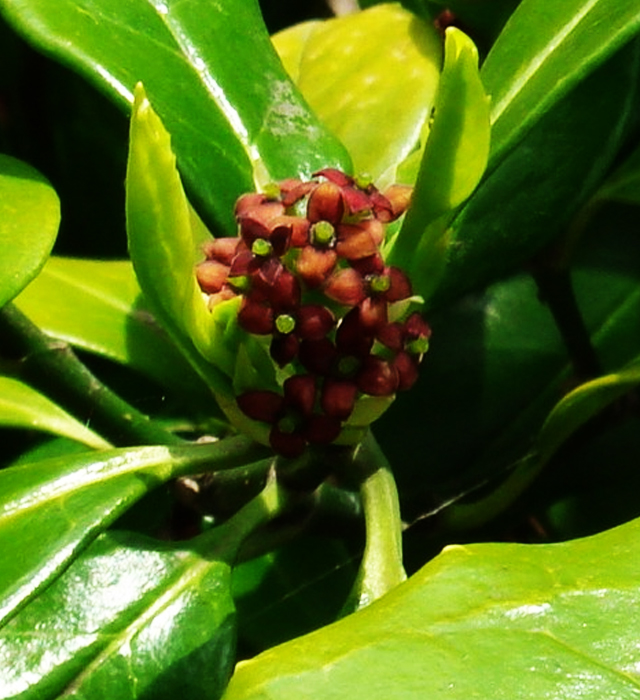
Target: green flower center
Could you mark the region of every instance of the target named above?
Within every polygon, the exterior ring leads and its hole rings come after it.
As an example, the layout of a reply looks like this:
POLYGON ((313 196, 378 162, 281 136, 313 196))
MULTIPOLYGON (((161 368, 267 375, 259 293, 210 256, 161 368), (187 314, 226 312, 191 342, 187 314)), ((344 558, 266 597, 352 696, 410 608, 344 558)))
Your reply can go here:
POLYGON ((294 317, 288 314, 280 314, 275 320, 275 325, 277 330, 282 334, 287 334, 292 333, 296 326, 296 322, 294 317))
POLYGON ((337 369, 340 376, 345 377, 349 377, 353 375, 359 368, 361 364, 357 357, 351 356, 344 356, 338 361, 338 365, 337 369))
POLYGON ((272 244, 266 239, 258 238, 253 243, 251 248, 251 252, 255 255, 262 257, 266 257, 272 254, 273 250, 272 244))
POLYGON ((370 288, 373 293, 378 293, 378 294, 387 292, 389 290, 391 283, 390 278, 386 275, 373 275, 370 280, 370 288))
POLYGON ((313 225, 311 229, 311 239, 313 244, 326 247, 332 244, 335 239, 335 230, 332 224, 326 221, 320 221, 313 225))

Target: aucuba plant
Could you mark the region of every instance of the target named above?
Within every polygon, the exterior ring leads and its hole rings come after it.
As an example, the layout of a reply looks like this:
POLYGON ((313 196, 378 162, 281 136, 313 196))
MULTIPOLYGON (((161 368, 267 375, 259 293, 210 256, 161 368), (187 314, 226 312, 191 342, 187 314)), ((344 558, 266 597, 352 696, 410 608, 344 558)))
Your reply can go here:
POLYGON ((4 444, 0 474, 0 700, 96 700, 355 698, 445 699, 638 697, 640 624, 637 390, 640 379, 637 207, 640 203, 640 9, 637 0, 358 0, 334 17, 297 22, 279 0, 0 0, 0 145, 13 155, 0 155, 0 433, 26 447, 4 444), (17 36, 89 79, 127 114, 117 114, 85 83, 35 55, 17 36), (81 207, 64 183, 78 152, 81 207), (269 35, 260 8, 269 22, 277 14, 286 28, 269 35), (64 238, 79 229, 81 245, 64 238))

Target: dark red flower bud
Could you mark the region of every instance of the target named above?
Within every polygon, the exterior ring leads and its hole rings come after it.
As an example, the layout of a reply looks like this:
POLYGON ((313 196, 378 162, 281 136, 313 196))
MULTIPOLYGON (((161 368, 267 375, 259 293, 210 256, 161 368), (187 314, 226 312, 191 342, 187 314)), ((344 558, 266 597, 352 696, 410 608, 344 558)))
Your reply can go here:
POLYGON ((366 297, 364 281, 361 275, 355 270, 351 268, 345 268, 334 273, 326 282, 323 289, 327 297, 347 306, 355 306, 362 301, 366 297))
POLYGON ((358 391, 355 381, 343 380, 327 379, 324 384, 321 396, 321 407, 325 414, 341 420, 346 420, 352 412, 354 407, 358 391))
POLYGON ((302 416, 309 416, 312 414, 315 402, 316 392, 316 379, 310 375, 295 375, 285 380, 283 387, 286 404, 295 408, 302 416))
POLYGON ((212 239, 206 242, 203 246, 203 252, 207 258, 229 266, 236 255, 239 241, 238 237, 222 237, 212 239))
POLYGON ((313 177, 321 176, 342 188, 353 185, 353 178, 339 170, 334 168, 324 168, 324 169, 314 172, 313 177))
POLYGON ((344 316, 337 329, 336 334, 336 346, 340 353, 344 355, 352 355, 358 357, 363 357, 369 354, 373 344, 373 334, 366 330, 361 321, 359 307, 355 307, 344 316))
POLYGON ((385 272, 389 279, 390 283, 388 290, 385 295, 386 300, 391 303, 409 298, 413 293, 410 281, 406 274, 398 268, 394 267, 388 267, 385 272))
POLYGON ((387 322, 387 301, 381 298, 371 297, 367 297, 358 305, 360 323, 365 333, 376 335, 379 331, 387 322))
POLYGON ((294 431, 290 432, 286 432, 276 425, 270 432, 269 437, 269 441, 272 448, 275 452, 285 457, 293 459, 302 455, 307 445, 307 439, 302 435, 294 431))
POLYGON ((332 416, 320 415, 313 415, 308 422, 304 434, 308 442, 312 444, 328 444, 334 441, 340 434, 342 428, 340 420, 332 416))
POLYGON ((227 280, 229 272, 229 267, 214 260, 206 260, 196 265, 196 277, 202 291, 206 293, 211 294, 219 292, 227 280))
POLYGON ((307 285, 312 288, 318 287, 326 280, 336 264, 337 260, 337 253, 333 250, 321 250, 310 245, 304 247, 295 263, 297 272, 307 285))
POLYGON ((363 191, 358 189, 346 187, 342 189, 342 196, 348 212, 353 215, 360 214, 372 210, 372 204, 369 196, 363 191))
POLYGON ((322 339, 335 326, 335 318, 332 312, 324 306, 310 304, 299 308, 297 315, 297 334, 300 338, 313 341, 322 339))
POLYGON ((392 361, 393 366, 396 370, 398 375, 398 390, 407 390, 411 388, 418 378, 419 368, 418 363, 415 358, 407 353, 401 350, 392 361))
POLYGON ((307 218, 312 223, 326 221, 332 224, 337 224, 341 221, 344 214, 344 206, 341 188, 331 182, 323 182, 316 187, 310 194, 307 206, 307 218))
POLYGON ((403 349, 405 337, 405 330, 404 325, 398 322, 393 322, 385 325, 379 330, 376 337, 383 344, 387 347, 397 352, 403 349))
POLYGON ((285 335, 274 335, 270 345, 270 356, 281 368, 294 360, 298 353, 299 345, 299 340, 293 333, 285 335))
POLYGON ((338 354, 334 344, 329 338, 324 337, 319 340, 303 340, 300 344, 298 358, 307 371, 318 376, 326 376, 330 373, 338 354))
POLYGON ((378 246, 367 227, 360 224, 343 224, 338 227, 338 236, 336 244, 336 251, 340 257, 349 260, 356 260, 371 256, 378 252, 378 246))
POLYGON ((398 390, 399 380, 397 369, 386 361, 374 356, 370 356, 365 359, 362 367, 357 377, 357 384, 359 389, 364 393, 373 396, 390 396, 398 390))
POLYGON ((391 185, 383 194, 391 206, 392 218, 385 221, 385 218, 379 217, 382 222, 392 221, 400 217, 407 209, 411 201, 413 189, 410 185, 391 185))
POLYGON ((251 419, 267 423, 273 423, 277 418, 284 405, 284 398, 274 392, 258 390, 259 391, 249 391, 237 397, 237 403, 242 412, 251 419))
POLYGON ((272 333, 274 329, 274 314, 272 309, 267 305, 255 302, 250 298, 245 297, 238 313, 238 322, 243 329, 250 333, 260 335, 264 335, 272 333))

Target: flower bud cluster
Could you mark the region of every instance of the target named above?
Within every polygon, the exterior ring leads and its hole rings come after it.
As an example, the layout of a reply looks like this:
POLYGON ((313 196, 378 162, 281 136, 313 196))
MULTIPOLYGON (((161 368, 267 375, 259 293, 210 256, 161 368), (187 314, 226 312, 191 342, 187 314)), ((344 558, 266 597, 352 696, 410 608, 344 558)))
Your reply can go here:
POLYGON ((239 228, 238 237, 214 239, 204 246, 205 260, 196 267, 196 276, 211 308, 223 300, 241 296, 237 322, 244 331, 263 338, 282 379, 280 392, 258 387, 237 396, 237 406, 246 417, 270 425, 269 441, 276 452, 292 458, 302 453, 307 444, 327 444, 337 439, 362 397, 387 397, 413 386, 431 331, 418 312, 409 313, 413 298, 410 280, 400 269, 386 265, 380 250, 385 238, 385 225, 399 217, 409 204, 411 188, 395 184, 383 194, 364 178, 354 178, 330 168, 315 173, 311 182, 292 179, 268 186, 263 193, 244 194, 237 202, 235 212, 239 228))

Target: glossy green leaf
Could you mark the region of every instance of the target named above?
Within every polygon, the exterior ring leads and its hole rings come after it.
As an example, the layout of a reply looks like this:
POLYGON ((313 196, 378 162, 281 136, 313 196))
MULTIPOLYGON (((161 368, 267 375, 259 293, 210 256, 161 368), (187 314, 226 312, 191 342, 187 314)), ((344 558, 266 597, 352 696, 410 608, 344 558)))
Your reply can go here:
POLYGON ((416 293, 426 296, 436 285, 445 261, 444 247, 448 224, 441 217, 456 208, 473 192, 484 172, 488 156, 490 139, 489 116, 489 102, 479 78, 477 50, 471 40, 456 28, 450 28, 446 33, 444 67, 436 99, 434 119, 421 162, 411 205, 398 235, 392 245, 389 260, 410 273, 416 293))
POLYGON ((537 461, 544 464, 572 433, 612 402, 640 384, 640 359, 617 372, 603 376, 581 385, 566 396, 556 405, 542 427, 535 449, 537 461))
POLYGON ((225 0, 215 3, 204 0, 130 0, 124 4, 118 0, 62 0, 54 4, 41 0, 1 0, 0 10, 10 23, 38 47, 83 73, 123 106, 130 107, 136 82, 143 81, 172 137, 186 181, 209 220, 215 220, 229 233, 234 233, 233 202, 242 192, 254 190, 254 174, 261 180, 309 174, 320 167, 332 165, 349 169, 349 160, 342 146, 331 136, 304 103, 289 80, 272 47, 255 0, 225 0))
MULTIPOLYGON (((424 360, 419 381, 412 391, 400 396, 373 429, 392 466, 399 485, 405 518, 419 515, 432 508, 434 490, 444 500, 500 472, 527 454, 550 411, 575 383, 567 353, 549 310, 540 301, 533 279, 521 274, 461 300, 458 304, 426 315, 433 329, 430 351, 424 360)), ((593 228, 576 262, 573 275, 577 299, 605 373, 611 373, 633 361, 640 346, 640 327, 636 321, 640 312, 640 289, 637 265, 640 253, 640 239, 623 218, 618 229, 593 228)))
POLYGON ((75 440, 95 449, 104 449, 110 447, 109 443, 67 413, 56 404, 29 386, 13 378, 0 376, 0 426, 6 427, 23 428, 43 431, 75 440))
POLYGON ((321 22, 310 22, 295 26, 274 36, 274 44, 288 72, 310 105, 349 150, 356 172, 367 173, 382 185, 394 180, 396 168, 418 145, 434 102, 442 58, 442 42, 435 29, 396 4, 384 4, 366 11, 321 22))
POLYGON ((588 201, 608 172, 634 122, 640 72, 640 44, 632 42, 583 80, 560 102, 540 117, 519 143, 497 163, 490 155, 490 165, 483 181, 457 214, 450 226, 447 266, 440 285, 431 301, 435 305, 510 272, 524 263, 565 231, 575 213, 588 201))
POLYGON ((266 652, 238 667, 225 696, 225 700, 288 700, 306 695, 331 700, 351 697, 420 699, 517 698, 572 700, 578 697, 596 700, 607 697, 634 698, 640 696, 640 652, 637 645, 640 593, 638 558, 640 554, 640 521, 636 521, 588 539, 553 545, 483 544, 449 547, 413 577, 368 608, 316 632, 266 652))
POLYGON ((15 299, 16 306, 44 331, 77 347, 103 356, 129 366, 154 380, 160 385, 194 395, 210 394, 203 384, 156 323, 145 305, 130 262, 121 261, 98 261, 51 257, 37 278, 15 299))
POLYGON ((0 248, 3 252, 0 258, 0 307, 12 299, 36 276, 48 257, 56 237, 60 218, 59 202, 56 194, 44 177, 28 165, 9 156, 0 155, 0 248))
POLYGON ((239 614, 239 634, 242 647, 256 653, 330 623, 337 618, 355 577, 357 563, 342 540, 310 536, 299 538, 259 558, 245 562, 234 568, 232 575, 232 590, 239 614))
POLYGON ((617 201, 636 205, 640 203, 640 148, 636 148, 626 160, 612 174, 594 196, 594 200, 598 201, 609 200, 617 201))
POLYGON ((492 136, 491 167, 495 167, 524 137, 530 129, 582 80, 640 31, 640 6, 633 0, 523 0, 509 20, 482 67, 482 79, 488 94, 492 96, 491 109, 492 136))
POLYGON ((278 485, 272 474, 262 492, 221 525, 202 533, 185 544, 168 544, 136 534, 112 533, 97 540, 60 578, 0 629, 0 658, 14 659, 0 687, 3 698, 15 697, 16 688, 22 691, 22 698, 91 698, 107 696, 133 700, 140 697, 171 698, 188 691, 194 697, 220 697, 232 669, 235 647, 235 613, 230 590, 230 568, 244 540, 262 525, 284 512, 288 505, 287 494, 278 485))
POLYGON ((231 554, 223 542, 210 548, 206 559, 189 550, 124 533, 114 532, 99 537, 68 571, 0 630, 0 660, 3 669, 0 697, 45 700, 62 697, 81 698, 173 698, 184 693, 186 697, 220 697, 232 669, 235 640, 235 613, 229 586, 231 554))
POLYGON ((55 458, 9 468, 0 472, 0 548, 3 553, 3 565, 0 571, 0 624, 13 614, 66 567, 73 557, 99 533, 149 490, 174 477, 207 468, 211 469, 238 466, 250 460, 253 452, 249 442, 242 438, 232 438, 212 444, 180 447, 150 447, 116 450, 93 454, 55 458))

